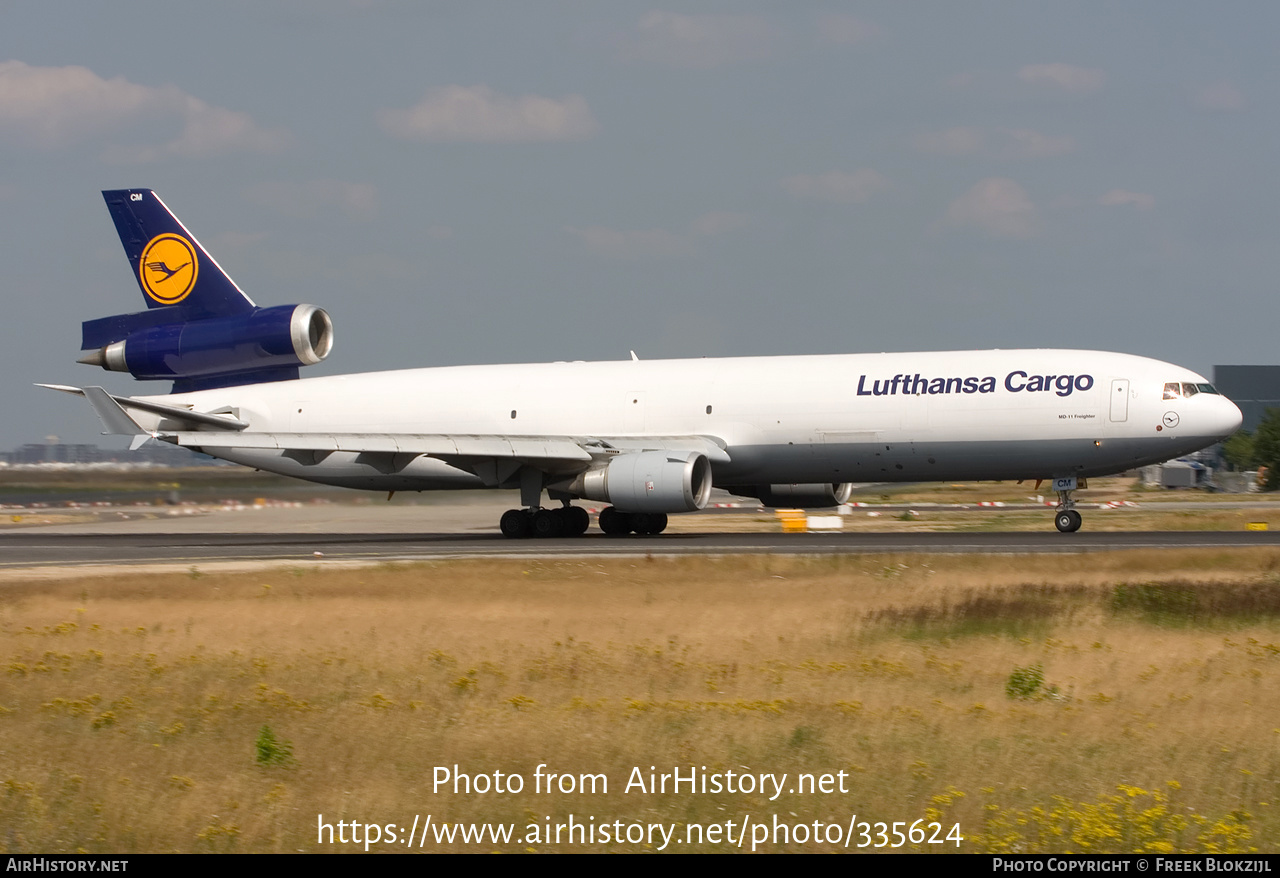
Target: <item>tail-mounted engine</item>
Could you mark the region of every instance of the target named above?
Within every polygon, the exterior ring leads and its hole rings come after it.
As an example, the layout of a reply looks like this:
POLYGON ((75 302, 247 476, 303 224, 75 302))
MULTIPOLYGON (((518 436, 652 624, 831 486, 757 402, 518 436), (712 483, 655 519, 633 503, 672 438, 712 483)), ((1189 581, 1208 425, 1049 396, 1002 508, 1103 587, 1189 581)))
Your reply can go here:
POLYGON ((303 304, 260 308, 245 313, 154 324, 167 308, 85 322, 83 348, 92 350, 77 362, 131 374, 137 379, 165 379, 175 381, 174 392, 298 377, 298 366, 317 364, 329 355, 333 341, 333 324, 327 313, 316 306, 303 304))

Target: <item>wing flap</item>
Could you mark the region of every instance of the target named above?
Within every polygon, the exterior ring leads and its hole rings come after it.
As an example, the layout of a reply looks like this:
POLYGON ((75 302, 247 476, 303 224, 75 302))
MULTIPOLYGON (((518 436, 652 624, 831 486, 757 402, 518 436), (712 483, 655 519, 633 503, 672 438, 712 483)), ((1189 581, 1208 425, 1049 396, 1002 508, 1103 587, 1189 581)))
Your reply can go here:
POLYGON ((494 435, 379 433, 260 433, 200 430, 156 434, 174 444, 198 448, 274 448, 280 451, 421 454, 449 461, 466 461, 470 459, 521 459, 525 461, 568 461, 588 464, 596 458, 631 452, 656 451, 701 452, 713 463, 729 463, 731 458, 718 441, 707 436, 631 436, 615 439, 581 439, 568 436, 506 436, 494 435))
POLYGON ((351 434, 224 432, 195 431, 160 434, 160 438, 188 447, 255 448, 301 451, 336 451, 424 455, 441 459, 481 458, 511 458, 590 462, 593 457, 574 440, 561 437, 518 437, 430 434, 383 434, 355 433, 351 434))
POLYGON ((459 434, 308 433, 179 431, 158 434, 160 438, 188 447, 247 448, 278 449, 284 451, 344 452, 424 455, 447 461, 510 459, 533 461, 575 462, 586 465, 597 459, 622 453, 652 450, 695 451, 705 454, 712 463, 729 463, 731 458, 716 440, 703 436, 633 437, 612 439, 545 436, 515 436, 459 434))

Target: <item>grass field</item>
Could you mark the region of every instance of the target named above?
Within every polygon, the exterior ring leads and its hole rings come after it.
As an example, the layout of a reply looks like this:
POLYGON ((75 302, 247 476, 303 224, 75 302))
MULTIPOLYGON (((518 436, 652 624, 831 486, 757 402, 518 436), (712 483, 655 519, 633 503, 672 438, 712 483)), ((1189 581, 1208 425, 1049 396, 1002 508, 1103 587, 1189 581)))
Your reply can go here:
MULTIPOLYGON (((0 848, 7 852, 262 851, 364 850, 364 846, 317 844, 318 821, 399 825, 402 838, 416 815, 439 824, 506 822, 517 826, 517 840, 504 844, 425 843, 430 850, 634 850, 660 844, 524 842, 526 826, 585 821, 684 825, 742 821, 934 821, 965 836, 959 851, 1277 850, 1279 834, 1280 551, 1132 551, 1070 556, 765 557, 548 561, 459 561, 330 572, 319 568, 264 574, 162 574, 6 585, 0 597, 0 848), (844 776, 845 792, 625 792, 629 778, 694 769, 758 773, 844 776), (522 776, 521 794, 435 792, 436 770, 522 776), (609 791, 534 792, 537 766, 545 773, 606 776, 609 791)), ((763 850, 832 850, 808 835, 762 845, 763 850)), ((908 840, 903 850, 957 850, 908 840)), ((724 840, 692 849, 735 849, 724 840)))

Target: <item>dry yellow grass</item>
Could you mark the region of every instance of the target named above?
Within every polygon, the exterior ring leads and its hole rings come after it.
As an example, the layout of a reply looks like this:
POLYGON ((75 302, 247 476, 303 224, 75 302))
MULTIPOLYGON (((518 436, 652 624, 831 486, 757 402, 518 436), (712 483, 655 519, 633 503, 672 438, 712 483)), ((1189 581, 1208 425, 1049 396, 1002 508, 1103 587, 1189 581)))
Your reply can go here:
MULTIPOLYGON (((8 584, 0 596, 0 849, 7 851, 268 851, 363 850, 363 846, 317 845, 317 820, 409 825, 417 814, 441 823, 508 822, 517 825, 584 819, 707 824, 741 819, 913 821, 924 817, 962 826, 965 850, 1033 849, 1277 848, 1280 724, 1274 696, 1280 675, 1280 616, 1268 601, 1280 569, 1280 551, 1169 551, 1043 557, 925 556, 442 562, 329 573, 321 569, 228 574, 170 574, 8 584), (658 770, 848 773, 846 794, 653 794, 622 791, 635 766, 658 770), (519 773, 528 785, 520 795, 433 793, 433 771, 454 765, 471 774, 519 773), (608 776, 608 794, 535 794, 531 782, 540 762, 551 771, 608 776), (1024 699, 1005 694, 1014 670, 1039 667, 1044 682, 1024 699), (278 739, 264 764, 255 748, 265 725, 278 739), (1164 583, 1157 589, 1116 591, 1120 584, 1164 583)), ((502 849, 568 850, 569 844, 512 844, 502 849)), ((829 848, 793 842, 769 850, 829 848)), ((591 849, 643 849, 623 842, 591 849)))

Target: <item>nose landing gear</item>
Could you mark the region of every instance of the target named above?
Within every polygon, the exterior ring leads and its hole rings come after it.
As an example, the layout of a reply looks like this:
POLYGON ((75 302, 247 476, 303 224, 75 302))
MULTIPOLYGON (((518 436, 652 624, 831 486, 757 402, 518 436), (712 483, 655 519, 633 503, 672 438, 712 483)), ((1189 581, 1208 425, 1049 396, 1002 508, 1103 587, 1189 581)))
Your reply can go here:
POLYGON ((1061 533, 1071 533, 1079 530, 1082 525, 1082 515, 1074 509, 1075 504, 1071 497, 1071 490, 1058 490, 1059 502, 1055 515, 1055 526, 1061 533))
POLYGON ((1082 517, 1080 513, 1073 509, 1059 509, 1055 517, 1055 525, 1060 532, 1067 533, 1078 531, 1082 524, 1082 517))

